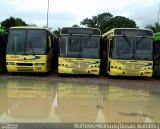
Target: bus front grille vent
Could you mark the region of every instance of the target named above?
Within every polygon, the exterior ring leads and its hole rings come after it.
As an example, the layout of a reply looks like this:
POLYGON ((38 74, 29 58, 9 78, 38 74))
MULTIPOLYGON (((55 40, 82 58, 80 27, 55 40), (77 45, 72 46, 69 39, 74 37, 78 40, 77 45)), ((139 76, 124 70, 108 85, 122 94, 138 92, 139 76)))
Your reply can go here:
POLYGON ((33 66, 33 63, 16 63, 18 67, 19 66, 33 66))

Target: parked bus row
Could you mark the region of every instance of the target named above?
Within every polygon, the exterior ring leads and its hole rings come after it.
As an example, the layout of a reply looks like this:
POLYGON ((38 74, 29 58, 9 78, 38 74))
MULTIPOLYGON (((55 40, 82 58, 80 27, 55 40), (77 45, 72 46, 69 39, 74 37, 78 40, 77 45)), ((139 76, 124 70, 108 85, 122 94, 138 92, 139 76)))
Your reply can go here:
MULTIPOLYGON (((66 27, 62 28, 59 39, 50 29, 45 28, 26 26, 28 27, 11 27, 8 32, 8 42, 5 37, 6 32, 0 32, 0 37, 1 45, 7 41, 6 53, 0 49, 1 56, 3 57, 1 65, 5 62, 4 60, 6 56, 6 67, 8 72, 49 72, 53 67, 58 69, 58 74, 91 74, 98 75, 101 73, 106 73, 113 76, 139 76, 152 77, 153 74, 160 75, 160 46, 158 42, 160 41, 160 33, 156 33, 153 37, 153 33, 150 29, 127 28, 115 28, 103 34, 101 34, 100 30, 95 28, 82 28, 66 27)), ((3 49, 5 51, 5 44, 3 49)))

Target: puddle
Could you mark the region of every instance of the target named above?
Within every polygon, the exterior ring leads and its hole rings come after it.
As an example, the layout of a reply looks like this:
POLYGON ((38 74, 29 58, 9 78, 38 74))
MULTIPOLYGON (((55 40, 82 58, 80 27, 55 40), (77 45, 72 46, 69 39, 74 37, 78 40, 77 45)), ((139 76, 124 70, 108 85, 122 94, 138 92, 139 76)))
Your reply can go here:
POLYGON ((0 122, 25 123, 62 123, 85 122, 92 123, 99 122, 107 123, 116 122, 114 123, 127 122, 148 123, 160 122, 160 95, 151 93, 145 90, 139 89, 121 87, 117 85, 106 85, 78 83, 70 83, 47 81, 41 80, 43 81, 25 80, 18 80, 10 79, 6 81, 0 81, 0 99, 1 97, 0 106, 0 122))

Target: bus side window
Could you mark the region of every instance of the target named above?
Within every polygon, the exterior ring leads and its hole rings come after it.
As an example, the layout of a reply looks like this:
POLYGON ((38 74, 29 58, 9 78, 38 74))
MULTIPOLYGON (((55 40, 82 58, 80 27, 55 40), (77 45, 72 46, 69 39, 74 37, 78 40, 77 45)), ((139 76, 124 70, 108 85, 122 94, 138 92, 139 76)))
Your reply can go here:
POLYGON ((52 42, 51 37, 49 34, 48 39, 48 44, 49 46, 47 47, 51 48, 52 46, 51 40, 52 42))
POLYGON ((109 41, 110 45, 109 52, 109 57, 112 57, 113 43, 113 40, 111 38, 109 41))

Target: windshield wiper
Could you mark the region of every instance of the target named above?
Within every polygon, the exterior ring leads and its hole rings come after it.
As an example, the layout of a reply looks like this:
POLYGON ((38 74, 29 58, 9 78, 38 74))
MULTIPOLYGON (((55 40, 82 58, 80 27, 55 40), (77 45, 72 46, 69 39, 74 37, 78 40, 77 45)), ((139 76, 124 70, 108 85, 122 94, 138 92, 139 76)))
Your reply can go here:
POLYGON ((123 35, 124 39, 129 43, 130 46, 131 43, 128 39, 126 35, 123 35))
POLYGON ((29 43, 29 47, 31 48, 32 52, 32 53, 35 57, 35 53, 32 45, 31 42, 27 42, 29 43))
POLYGON ((145 36, 144 36, 142 37, 136 42, 137 44, 142 41, 143 38, 144 40, 145 36))
POLYGON ((133 54, 132 55, 131 59, 135 59, 133 52, 131 53, 132 49, 131 47, 131 43, 129 39, 128 39, 126 35, 123 35, 124 38, 127 42, 129 46, 130 50, 130 54, 133 54))

